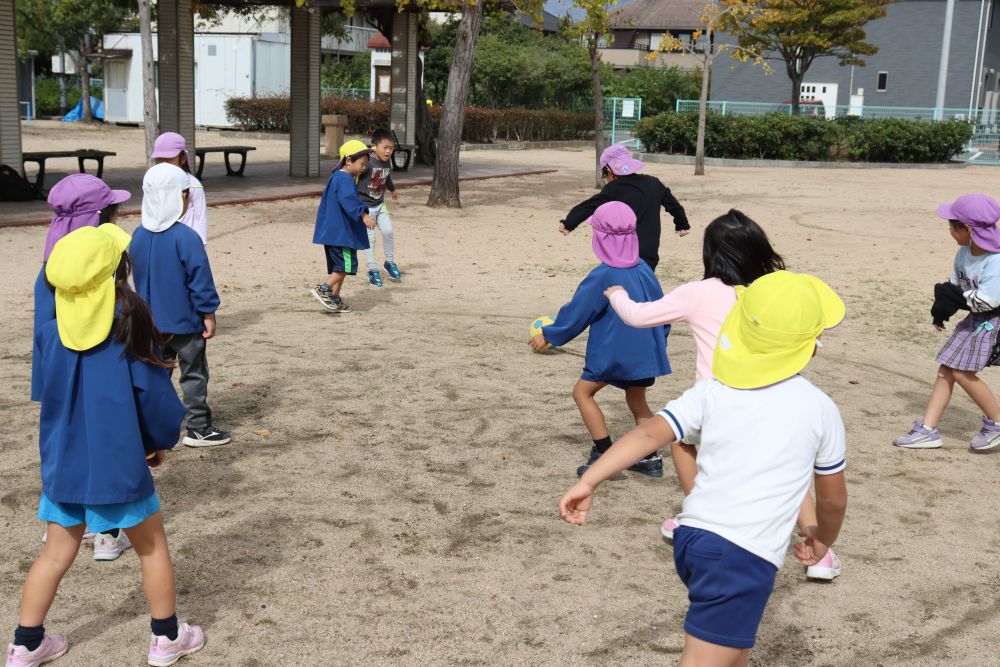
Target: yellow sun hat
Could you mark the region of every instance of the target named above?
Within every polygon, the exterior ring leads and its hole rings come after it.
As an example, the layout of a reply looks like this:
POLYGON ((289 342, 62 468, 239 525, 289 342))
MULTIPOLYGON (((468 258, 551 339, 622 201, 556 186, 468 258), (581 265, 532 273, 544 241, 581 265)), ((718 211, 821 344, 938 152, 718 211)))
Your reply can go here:
POLYGON ((346 142, 339 148, 339 156, 342 160, 348 157, 354 156, 360 153, 367 153, 370 149, 366 144, 359 140, 354 139, 346 142))
POLYGON ((825 330, 835 327, 844 319, 846 312, 844 303, 828 285, 814 276, 786 271, 779 271, 762 276, 750 285, 740 297, 723 324, 714 354, 713 375, 720 382, 736 389, 753 389, 771 385, 796 375, 808 364, 814 353, 816 342, 825 330))
POLYGON ((103 342, 111 331, 115 308, 115 291, 114 274, 131 239, 129 234, 116 225, 108 223, 95 227, 84 227, 67 234, 55 244, 45 269, 47 281, 55 288, 56 319, 60 339, 67 348, 79 351, 85 351, 103 342))

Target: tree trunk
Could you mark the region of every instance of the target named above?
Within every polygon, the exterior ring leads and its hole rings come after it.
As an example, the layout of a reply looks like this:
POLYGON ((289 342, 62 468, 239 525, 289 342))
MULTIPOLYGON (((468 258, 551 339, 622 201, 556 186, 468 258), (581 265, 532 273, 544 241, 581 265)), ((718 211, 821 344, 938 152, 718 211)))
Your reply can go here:
POLYGON ((460 208, 458 163, 466 103, 469 91, 475 47, 480 30, 483 12, 482 1, 464 7, 458 29, 457 39, 450 68, 442 118, 436 145, 437 159, 434 167, 432 187, 427 202, 427 206, 460 208))
POLYGON ((791 109, 791 114, 795 116, 800 115, 800 104, 801 84, 803 77, 802 75, 797 76, 793 74, 790 76, 792 84, 791 109))
POLYGON ((417 161, 422 164, 429 165, 434 165, 436 160, 433 130, 433 124, 429 108, 426 103, 424 87, 422 82, 424 70, 423 62, 418 58, 418 69, 416 85, 418 106, 416 112, 416 126, 415 131, 418 148, 417 155, 417 161))
POLYGON ((710 82, 711 68, 715 57, 707 53, 702 62, 703 68, 702 82, 699 103, 699 114, 696 145, 696 159, 694 175, 705 175, 705 135, 707 111, 707 104, 710 82))
POLYGON ((600 61, 596 41, 596 37, 592 37, 592 41, 588 48, 591 61, 591 69, 594 100, 594 133, 595 155, 595 188, 602 189, 602 177, 600 165, 600 157, 604 149, 603 122, 603 97, 601 88, 600 71, 599 67, 600 61))
POLYGON ((90 101, 90 83, 89 60, 87 54, 87 43, 85 37, 80 37, 79 42, 80 53, 77 65, 81 83, 82 121, 89 123, 93 121, 92 111, 90 101))
MULTIPOLYGON (((141 55, 144 105, 143 106, 143 123, 145 134, 146 155, 148 160, 153 151, 155 140, 159 132, 157 101, 152 43, 151 14, 150 0, 139 0, 138 4, 142 54, 141 55)), ((193 169, 194 164, 188 166, 193 169)))
POLYGON ((59 37, 58 41, 59 45, 60 63, 60 74, 58 78, 59 88, 59 101, 60 115, 65 116, 67 112, 66 85, 66 61, 65 42, 63 38, 59 37))

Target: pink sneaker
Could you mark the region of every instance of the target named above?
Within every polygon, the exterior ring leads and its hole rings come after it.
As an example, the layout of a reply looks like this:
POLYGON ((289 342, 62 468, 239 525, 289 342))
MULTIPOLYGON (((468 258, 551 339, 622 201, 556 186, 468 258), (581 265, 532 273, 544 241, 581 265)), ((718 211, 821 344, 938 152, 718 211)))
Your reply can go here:
POLYGON ((824 580, 832 580, 841 575, 843 566, 842 562, 831 547, 819 562, 812 566, 806 567, 806 577, 809 579, 824 580))
POLYGON ((94 540, 94 553, 93 558, 97 561, 107 561, 116 560, 121 554, 132 546, 124 530, 119 530, 119 534, 117 538, 105 533, 101 533, 97 534, 94 540))
POLYGON ((62 635, 47 635, 43 637, 41 645, 33 651, 28 651, 24 646, 9 644, 7 654, 6 667, 35 667, 56 659, 64 655, 68 649, 68 639, 62 635))
POLYGON ((671 517, 664 521, 661 526, 661 535, 668 540, 673 540, 673 532, 679 527, 679 523, 675 517, 671 517))
POLYGON ((177 639, 172 641, 164 636, 151 635, 148 657, 148 665, 155 667, 168 667, 178 662, 181 657, 197 652, 205 646, 205 636, 200 626, 192 626, 185 623, 179 623, 177 639))

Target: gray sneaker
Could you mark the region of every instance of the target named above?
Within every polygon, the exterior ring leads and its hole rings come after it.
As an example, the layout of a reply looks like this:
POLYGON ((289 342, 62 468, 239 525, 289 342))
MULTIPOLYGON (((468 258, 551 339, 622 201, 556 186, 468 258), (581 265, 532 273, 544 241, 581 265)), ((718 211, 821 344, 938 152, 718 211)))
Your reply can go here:
MULTIPOLYGON (((942 446, 939 432, 937 428, 928 429, 920 419, 914 422, 913 428, 907 434, 897 437, 893 442, 894 446, 918 449, 923 448, 938 448, 942 446)), ((994 444, 1000 444, 1000 431, 997 435, 998 441, 994 444)))
POLYGON ((978 451, 983 451, 991 449, 1000 445, 1000 424, 984 416, 982 429, 970 442, 971 449, 978 451))
POLYGON ((333 299, 332 292, 324 283, 311 289, 310 294, 322 304, 325 309, 332 312, 336 312, 338 309, 336 304, 333 299), (327 287, 327 289, 322 288, 327 287))

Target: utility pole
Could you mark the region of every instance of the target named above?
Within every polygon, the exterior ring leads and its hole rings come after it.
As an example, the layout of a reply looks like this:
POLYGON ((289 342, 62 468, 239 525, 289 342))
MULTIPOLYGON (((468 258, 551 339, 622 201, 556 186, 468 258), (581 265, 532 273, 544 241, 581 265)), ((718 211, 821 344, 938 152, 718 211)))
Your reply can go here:
POLYGON ((937 86, 937 91, 934 116, 937 121, 943 118, 950 51, 951 37, 955 4, 955 0, 947 0, 944 28, 937 86))

